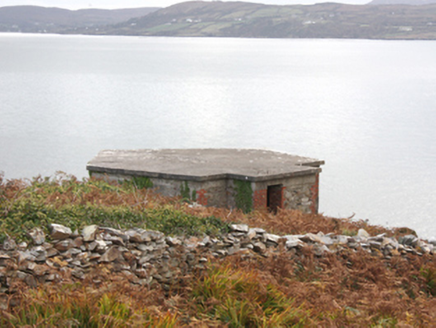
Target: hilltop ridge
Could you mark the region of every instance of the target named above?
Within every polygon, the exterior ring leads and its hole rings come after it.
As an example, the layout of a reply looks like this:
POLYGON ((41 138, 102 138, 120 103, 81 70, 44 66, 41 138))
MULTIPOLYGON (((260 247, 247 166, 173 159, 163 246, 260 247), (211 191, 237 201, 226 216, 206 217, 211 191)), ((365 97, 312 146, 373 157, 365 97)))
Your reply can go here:
POLYGON ((108 26, 101 34, 138 35, 181 36, 271 38, 356 38, 379 39, 436 39, 436 4, 421 6, 398 5, 392 6, 360 5, 351 5, 336 3, 323 3, 312 5, 289 5, 283 6, 258 4, 241 2, 205 2, 194 1, 174 5, 149 14, 144 17, 131 19, 127 22, 108 26))
POLYGON ((164 8, 144 8, 107 11, 103 10, 88 10, 70 11, 54 8, 26 7, 0 7, 0 31, 104 35, 166 36, 187 37, 232 37, 255 38, 337 38, 382 39, 436 39, 436 5, 433 0, 423 0, 422 5, 399 4, 402 0, 375 0, 369 5, 354 5, 335 3, 321 3, 313 5, 268 5, 244 2, 209 2, 195 1, 180 3, 164 8), (391 1, 395 1, 395 4, 383 5, 391 1))
POLYGON ((0 32, 19 32, 42 33, 61 33, 67 29, 72 30, 79 28, 85 29, 90 27, 97 28, 99 26, 119 23, 130 19, 134 17, 140 17, 159 9, 154 7, 146 8, 117 9, 113 10, 97 9, 90 9, 72 10, 57 8, 49 8, 37 6, 12 6, 0 7, 0 32))

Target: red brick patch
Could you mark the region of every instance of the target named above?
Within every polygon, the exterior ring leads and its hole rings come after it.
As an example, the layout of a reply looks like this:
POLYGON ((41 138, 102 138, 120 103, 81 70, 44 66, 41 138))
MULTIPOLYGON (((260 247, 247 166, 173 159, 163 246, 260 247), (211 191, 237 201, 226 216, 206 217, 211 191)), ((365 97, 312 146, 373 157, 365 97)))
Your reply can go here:
POLYGON ((263 190, 258 190, 254 191, 253 204, 254 209, 258 209, 267 207, 267 189, 261 189, 263 190))
POLYGON ((205 189, 201 189, 196 191, 196 202, 201 205, 206 206, 207 206, 208 200, 206 195, 206 191, 205 189))

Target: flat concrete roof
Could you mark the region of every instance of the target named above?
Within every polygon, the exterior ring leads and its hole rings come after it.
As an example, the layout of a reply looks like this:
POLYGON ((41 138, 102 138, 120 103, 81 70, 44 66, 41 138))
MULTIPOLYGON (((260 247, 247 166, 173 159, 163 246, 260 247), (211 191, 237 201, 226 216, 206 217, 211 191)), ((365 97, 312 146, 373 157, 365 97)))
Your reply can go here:
POLYGON ((255 149, 162 149, 158 150, 146 149, 138 150, 103 150, 86 165, 88 171, 112 174, 122 174, 160 178, 202 181, 231 178, 253 181, 263 181, 280 178, 312 174, 321 172, 320 165, 324 164, 324 161, 311 158, 292 155, 274 151, 255 149))

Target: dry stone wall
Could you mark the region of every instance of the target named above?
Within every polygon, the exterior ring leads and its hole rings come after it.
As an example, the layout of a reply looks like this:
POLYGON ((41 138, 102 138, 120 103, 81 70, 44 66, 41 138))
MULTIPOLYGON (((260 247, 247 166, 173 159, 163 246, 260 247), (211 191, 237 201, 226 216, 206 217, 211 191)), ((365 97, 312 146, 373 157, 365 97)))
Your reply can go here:
POLYGON ((48 238, 40 228, 34 228, 29 234, 33 241, 30 245, 24 242, 18 244, 11 238, 5 240, 0 249, 0 308, 4 306, 9 294, 13 294, 21 282, 33 288, 45 283, 61 283, 82 280, 89 277, 95 270, 104 268, 108 273, 127 280, 134 284, 149 286, 156 282, 166 290, 181 276, 197 269, 203 269, 205 264, 213 259, 239 253, 248 257, 261 255, 266 257, 277 252, 298 253, 303 247, 310 247, 316 256, 337 252, 345 248, 356 250, 360 249, 389 258, 393 256, 404 256, 410 253, 418 255, 436 253, 435 243, 428 243, 411 234, 397 239, 384 235, 371 236, 362 228, 356 236, 351 236, 317 233, 319 234, 289 235, 281 236, 269 233, 262 229, 240 224, 231 225, 231 231, 217 238, 188 238, 165 236, 161 232, 139 229, 121 230, 93 225, 87 226, 80 232, 73 232, 65 226, 53 224, 49 227, 51 232, 48 238))

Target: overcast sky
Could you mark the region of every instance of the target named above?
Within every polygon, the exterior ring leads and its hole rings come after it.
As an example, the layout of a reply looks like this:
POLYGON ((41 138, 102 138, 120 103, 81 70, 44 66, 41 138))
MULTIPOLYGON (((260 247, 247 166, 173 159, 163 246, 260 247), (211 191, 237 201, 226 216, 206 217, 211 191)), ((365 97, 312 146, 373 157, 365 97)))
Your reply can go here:
MULTIPOLYGON (((176 3, 184 2, 185 1, 173 0, 0 0, 0 7, 5 6, 28 5, 32 5, 48 7, 55 7, 71 9, 92 8, 112 9, 119 8, 151 7, 166 7, 176 3)), ((253 0, 244 2, 254 2, 268 4, 278 4, 282 5, 289 4, 310 4, 322 2, 335 2, 355 4, 364 4, 370 2, 370 0, 339 0, 335 1, 311 0, 253 0)))

